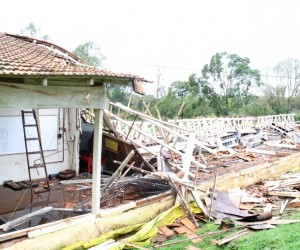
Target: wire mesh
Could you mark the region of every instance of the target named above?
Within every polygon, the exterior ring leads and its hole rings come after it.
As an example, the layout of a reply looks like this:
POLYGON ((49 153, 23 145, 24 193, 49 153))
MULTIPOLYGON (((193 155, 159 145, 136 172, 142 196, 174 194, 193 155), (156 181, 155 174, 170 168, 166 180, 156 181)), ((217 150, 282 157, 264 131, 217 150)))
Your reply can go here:
MULTIPOLYGON (((52 211, 38 215, 23 223, 14 227, 14 228, 9 231, 14 231, 64 219, 73 217, 88 213, 91 211, 92 183, 92 175, 84 172, 61 185, 59 180, 50 180, 50 192, 35 193, 34 191, 43 188, 43 183, 40 184, 38 188, 27 189, 28 197, 31 191, 31 195, 29 205, 24 208, 14 212, 9 219, 10 222, 15 219, 39 210, 47 206, 54 207, 52 211)), ((171 189, 171 186, 166 182, 168 181, 142 177, 123 177, 122 180, 113 183, 102 196, 100 203, 102 208, 109 208, 128 203, 128 202, 145 198, 163 193, 171 189)), ((102 175, 102 187, 111 176, 102 175)))
POLYGON ((171 189, 171 187, 167 181, 149 178, 137 177, 138 178, 133 178, 123 181, 117 182, 112 186, 109 189, 103 196, 101 200, 101 208, 108 208, 127 203, 133 200, 137 200, 141 199, 160 194, 167 191, 171 189))

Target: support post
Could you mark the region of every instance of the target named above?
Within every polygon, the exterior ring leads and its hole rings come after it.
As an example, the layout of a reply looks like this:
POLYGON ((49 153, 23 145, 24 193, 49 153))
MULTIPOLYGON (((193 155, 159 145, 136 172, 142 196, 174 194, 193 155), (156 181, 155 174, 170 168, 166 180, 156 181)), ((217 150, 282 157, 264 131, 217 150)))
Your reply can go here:
POLYGON ((69 108, 71 109, 68 109, 69 129, 68 134, 69 135, 67 139, 68 143, 69 151, 69 168, 76 171, 76 174, 79 174, 79 152, 78 148, 79 142, 79 130, 80 124, 79 126, 80 119, 78 119, 78 114, 77 109, 73 108, 69 108))
POLYGON ((102 139, 103 117, 103 110, 101 109, 95 109, 95 122, 94 131, 93 152, 93 163, 92 170, 93 168, 92 181, 92 213, 94 214, 98 214, 100 213, 100 209, 101 187, 101 165, 102 143, 102 139))

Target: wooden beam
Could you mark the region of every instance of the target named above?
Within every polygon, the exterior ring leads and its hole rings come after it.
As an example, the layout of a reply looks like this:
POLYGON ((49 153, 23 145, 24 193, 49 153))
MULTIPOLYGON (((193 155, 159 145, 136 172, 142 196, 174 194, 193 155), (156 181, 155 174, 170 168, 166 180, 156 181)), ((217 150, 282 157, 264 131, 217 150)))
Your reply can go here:
MULTIPOLYGON (((187 141, 188 139, 188 137, 178 132, 173 129, 170 129, 169 126, 174 126, 170 123, 167 123, 145 115, 131 110, 126 109, 127 112, 131 112, 131 113, 139 115, 139 117, 143 120, 152 124, 164 130, 177 137, 187 141), (166 125, 162 125, 162 123, 164 124, 166 125)), ((208 152, 212 154, 216 154, 216 151, 211 149, 207 147, 201 142, 197 139, 195 138, 194 140, 196 145, 200 146, 208 152)), ((192 130, 191 132, 188 133, 192 133, 192 130)))
POLYGON ((33 218, 37 216, 40 216, 44 214, 52 211, 53 209, 53 207, 45 207, 41 209, 25 215, 14 220, 8 222, 0 226, 0 230, 4 231, 5 232, 10 230, 15 227, 24 223, 31 220, 33 218))
POLYGON ((174 183, 173 179, 169 176, 169 179, 172 184, 172 185, 180 198, 182 202, 181 204, 183 208, 184 207, 187 210, 192 220, 196 227, 197 229, 199 226, 189 206, 186 202, 179 189, 175 183, 174 183))
POLYGON ((250 233, 250 230, 246 228, 244 229, 242 229, 242 230, 232 234, 233 235, 230 235, 218 241, 217 240, 217 245, 220 246, 231 241, 240 237, 249 233, 250 233))
POLYGON ((109 101, 105 93, 105 88, 102 86, 85 86, 87 87, 75 86, 70 87, 62 86, 51 86, 23 84, 6 83, 0 82, 0 108, 26 109, 45 108, 87 108, 85 107, 100 109, 105 109, 109 107, 109 101))
MULTIPOLYGON (((146 136, 152 140, 158 143, 166 148, 167 148, 177 154, 181 156, 183 156, 183 153, 182 153, 178 150, 163 142, 141 130, 135 127, 131 128, 138 132, 146 136)), ((118 121, 119 121, 124 124, 130 127, 131 124, 129 122, 125 121, 119 117, 111 113, 109 115, 118 121)), ((197 165, 205 170, 206 166, 200 163, 199 163, 194 159, 190 160, 197 166, 197 165)), ((178 169, 184 171, 181 167, 177 166, 178 169)), ((192 177, 194 177, 194 175, 190 173, 187 173, 192 177)))
POLYGON ((190 133, 188 139, 187 146, 185 152, 185 153, 182 157, 182 163, 184 172, 184 176, 183 179, 187 180, 188 178, 188 174, 190 171, 190 169, 192 161, 193 155, 193 151, 195 144, 196 134, 194 133, 190 133))
POLYGON ((209 215, 204 205, 198 195, 196 191, 193 190, 189 191, 193 194, 192 195, 198 206, 201 210, 205 216, 209 217, 209 215))
POLYGON ((93 163, 92 170, 93 168, 92 181, 92 213, 95 214, 99 214, 100 212, 100 207, 101 189, 100 191, 101 185, 101 165, 102 143, 102 139, 103 117, 103 110, 97 109, 95 109, 95 123, 94 130, 93 159, 93 163))
POLYGON ((122 174, 123 169, 124 169, 129 161, 130 161, 134 154, 134 152, 132 149, 130 152, 124 160, 119 167, 108 181, 102 189, 103 194, 105 193, 115 179, 122 174))
POLYGON ((193 132, 190 130, 188 130, 180 127, 174 124, 161 120, 160 120, 148 115, 135 111, 119 103, 116 103, 110 102, 110 105, 120 108, 128 112, 133 114, 137 114, 141 117, 145 117, 151 120, 159 122, 168 126, 170 126, 178 129, 184 131, 189 132, 193 132))

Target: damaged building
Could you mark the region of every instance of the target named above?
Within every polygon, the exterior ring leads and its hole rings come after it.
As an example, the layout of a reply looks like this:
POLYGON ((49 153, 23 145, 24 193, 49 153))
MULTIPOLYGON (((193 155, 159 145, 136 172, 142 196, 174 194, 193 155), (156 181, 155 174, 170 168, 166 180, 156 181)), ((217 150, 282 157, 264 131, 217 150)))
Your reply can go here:
MULTIPOLYGON (((157 216, 172 211, 176 218, 186 214, 190 218, 181 220, 197 227, 197 217, 201 214, 204 218, 215 219, 218 212, 224 212, 224 194, 219 192, 214 205, 206 199, 208 190, 214 193, 216 182, 218 191, 249 185, 276 175, 300 168, 299 141, 299 129, 292 114, 258 117, 203 118, 165 121, 153 117, 145 104, 146 113, 141 113, 121 104, 109 102, 106 96, 106 83, 131 86, 136 93, 143 94, 142 83, 148 81, 135 75, 108 72, 84 65, 78 57, 58 46, 48 42, 12 34, 0 33, 0 160, 1 164, 0 187, 1 202, 0 213, 0 246, 9 249, 60 249, 75 244, 85 249, 107 240, 105 233, 118 229, 126 228, 126 233, 140 229, 142 224, 150 221, 157 216), (194 208, 188 204, 192 201, 196 204, 194 208)), ((121 246, 135 246, 134 238, 125 238, 121 246)), ((248 213, 236 211, 237 216, 249 217, 248 213)), ((165 228, 164 234, 171 233, 165 228)), ((152 232, 147 239, 154 236, 152 232)))

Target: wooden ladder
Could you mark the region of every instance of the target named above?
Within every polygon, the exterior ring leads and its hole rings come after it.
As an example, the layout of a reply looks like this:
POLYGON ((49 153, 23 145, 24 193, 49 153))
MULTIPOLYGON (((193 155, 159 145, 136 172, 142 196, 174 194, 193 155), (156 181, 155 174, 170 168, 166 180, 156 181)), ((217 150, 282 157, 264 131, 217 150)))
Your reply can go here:
POLYGON ((44 172, 44 176, 40 177, 45 179, 45 184, 43 188, 39 188, 35 190, 35 193, 40 193, 49 192, 50 188, 48 175, 43 152, 41 138, 39 123, 39 120, 36 113, 34 109, 30 111, 21 110, 22 118, 22 122, 24 134, 24 137, 26 153, 27 163, 29 176, 29 180, 32 186, 32 171, 35 169, 40 176, 39 170, 40 168, 44 172), (38 159, 33 159, 35 154, 39 156, 39 164, 35 163, 38 159))

